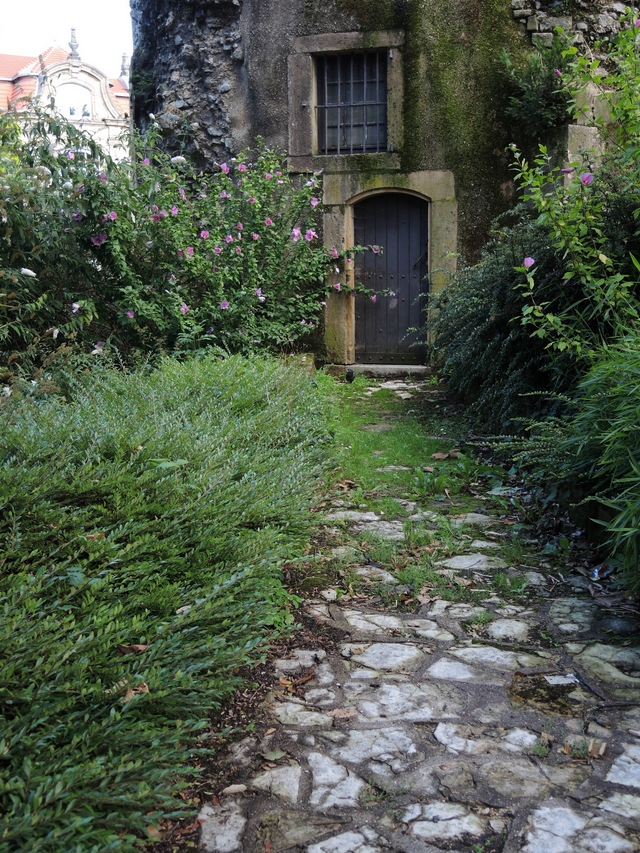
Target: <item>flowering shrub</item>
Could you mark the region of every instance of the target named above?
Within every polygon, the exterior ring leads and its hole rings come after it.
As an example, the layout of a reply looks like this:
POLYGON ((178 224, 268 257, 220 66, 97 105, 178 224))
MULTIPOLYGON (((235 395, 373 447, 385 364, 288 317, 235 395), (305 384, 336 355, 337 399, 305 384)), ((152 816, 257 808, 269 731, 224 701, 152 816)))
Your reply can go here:
POLYGON ((112 345, 121 351, 189 349, 214 344, 236 353, 261 348, 276 351, 301 345, 318 326, 327 289, 326 273, 342 262, 345 253, 323 249, 318 233, 320 181, 315 175, 294 179, 287 171, 281 155, 262 146, 252 160, 247 153, 220 165, 212 174, 197 173, 184 157, 170 157, 159 150, 153 128, 146 140, 139 140, 136 164, 116 164, 87 137, 56 115, 40 113, 21 132, 12 115, 0 116, 0 290, 5 294, 0 307, 0 357, 6 367, 30 369, 61 345, 80 344, 84 352, 97 354, 112 345))

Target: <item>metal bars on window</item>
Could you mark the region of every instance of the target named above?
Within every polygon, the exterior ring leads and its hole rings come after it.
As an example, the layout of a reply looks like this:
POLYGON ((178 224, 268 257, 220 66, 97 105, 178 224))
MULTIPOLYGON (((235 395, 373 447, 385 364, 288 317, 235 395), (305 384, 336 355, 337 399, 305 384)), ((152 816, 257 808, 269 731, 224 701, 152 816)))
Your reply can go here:
POLYGON ((387 150, 387 52, 368 52, 316 57, 318 154, 350 154, 382 152, 387 150))

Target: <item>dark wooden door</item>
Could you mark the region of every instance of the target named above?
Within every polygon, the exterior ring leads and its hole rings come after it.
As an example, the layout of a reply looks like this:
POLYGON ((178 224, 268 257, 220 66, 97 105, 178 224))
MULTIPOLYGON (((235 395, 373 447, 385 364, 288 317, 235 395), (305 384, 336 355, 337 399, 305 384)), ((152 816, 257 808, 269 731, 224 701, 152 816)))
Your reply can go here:
POLYGON ((382 246, 381 253, 365 252, 355 258, 355 279, 371 291, 371 295, 356 294, 356 362, 361 363, 421 363, 425 350, 417 345, 418 334, 407 330, 423 326, 427 297, 428 247, 428 202, 410 195, 399 193, 383 193, 365 199, 354 206, 354 244, 382 246))

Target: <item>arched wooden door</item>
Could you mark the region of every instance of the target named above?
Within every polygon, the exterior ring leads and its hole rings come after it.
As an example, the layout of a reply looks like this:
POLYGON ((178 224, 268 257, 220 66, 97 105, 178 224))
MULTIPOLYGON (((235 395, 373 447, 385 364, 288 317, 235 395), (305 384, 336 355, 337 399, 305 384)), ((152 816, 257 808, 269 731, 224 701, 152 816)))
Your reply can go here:
POLYGON ((383 247, 381 253, 368 252, 359 254, 355 260, 355 279, 371 291, 371 295, 356 294, 355 329, 356 363, 421 363, 425 350, 415 344, 419 336, 407 330, 424 325, 427 296, 428 248, 428 202, 409 194, 390 192, 373 195, 354 205, 354 241, 356 245, 375 245, 383 247))

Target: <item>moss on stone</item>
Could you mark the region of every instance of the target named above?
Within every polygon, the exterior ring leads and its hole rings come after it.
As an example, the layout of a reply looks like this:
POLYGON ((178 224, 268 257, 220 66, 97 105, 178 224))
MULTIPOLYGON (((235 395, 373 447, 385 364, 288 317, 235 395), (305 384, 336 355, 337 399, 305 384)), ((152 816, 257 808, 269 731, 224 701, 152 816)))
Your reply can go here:
MULTIPOLYGON (((401 153, 402 172, 409 172, 427 169, 452 171, 455 176, 459 202, 459 220, 461 244, 469 258, 473 258, 485 240, 491 220, 511 203, 513 190, 505 147, 511 142, 508 123, 503 116, 506 97, 504 78, 500 71, 500 53, 505 46, 514 57, 530 50, 525 34, 513 19, 510 0, 344 0, 336 0, 337 7, 352 14, 361 30, 405 28, 407 40, 404 49, 404 140, 401 153)), ((369 171, 365 158, 358 158, 357 171, 369 171)))

